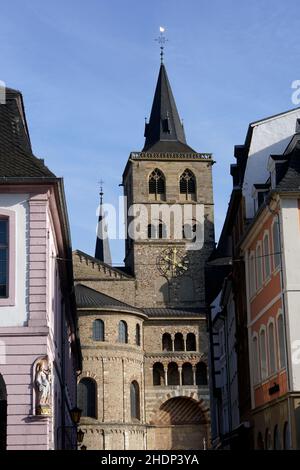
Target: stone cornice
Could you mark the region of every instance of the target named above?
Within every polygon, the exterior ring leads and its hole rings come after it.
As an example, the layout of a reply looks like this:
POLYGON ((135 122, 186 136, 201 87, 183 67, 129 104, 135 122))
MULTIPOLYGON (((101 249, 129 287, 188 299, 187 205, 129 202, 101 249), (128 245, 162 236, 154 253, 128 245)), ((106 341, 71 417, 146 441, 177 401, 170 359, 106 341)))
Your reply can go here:
POLYGON ((131 152, 130 157, 131 160, 141 160, 139 159, 148 160, 189 160, 204 161, 214 163, 212 159, 212 153, 195 153, 191 152, 187 153, 169 152, 162 153, 158 152, 131 152))

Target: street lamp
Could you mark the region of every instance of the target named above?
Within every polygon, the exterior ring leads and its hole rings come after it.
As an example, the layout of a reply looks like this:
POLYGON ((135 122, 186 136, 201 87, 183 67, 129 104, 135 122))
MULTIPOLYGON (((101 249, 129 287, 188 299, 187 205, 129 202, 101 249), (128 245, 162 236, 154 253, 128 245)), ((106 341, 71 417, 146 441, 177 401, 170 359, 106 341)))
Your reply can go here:
POLYGON ((78 425, 80 421, 82 410, 76 406, 70 412, 72 420, 75 425, 78 425))

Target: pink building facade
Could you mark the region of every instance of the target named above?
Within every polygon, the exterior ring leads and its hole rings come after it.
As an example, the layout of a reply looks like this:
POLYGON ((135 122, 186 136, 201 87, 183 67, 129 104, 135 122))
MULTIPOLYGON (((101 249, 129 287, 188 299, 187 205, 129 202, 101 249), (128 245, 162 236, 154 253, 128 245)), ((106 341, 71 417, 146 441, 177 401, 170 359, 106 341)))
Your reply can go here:
POLYGON ((76 405, 76 379, 81 367, 80 345, 78 339, 74 303, 72 263, 68 221, 62 179, 58 178, 39 160, 32 153, 21 93, 11 90, 6 90, 6 103, 0 105, 0 449, 45 450, 49 449, 76 448, 76 429, 71 418, 71 411, 76 405))

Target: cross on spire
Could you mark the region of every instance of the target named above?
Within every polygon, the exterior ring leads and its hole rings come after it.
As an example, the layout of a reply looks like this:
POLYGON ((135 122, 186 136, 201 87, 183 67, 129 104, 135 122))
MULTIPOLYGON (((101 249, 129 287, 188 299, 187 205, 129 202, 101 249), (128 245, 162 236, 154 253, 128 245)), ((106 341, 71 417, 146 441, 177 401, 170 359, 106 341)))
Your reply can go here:
POLYGON ((103 189, 104 181, 101 179, 98 183, 100 187, 100 194, 99 192, 100 198, 100 204, 104 203, 103 202, 103 196, 104 194, 103 189))
POLYGON ((159 43, 160 47, 160 51, 161 64, 163 64, 164 52, 165 45, 168 40, 165 36, 165 28, 161 26, 160 27, 160 33, 159 37, 154 40, 159 43))

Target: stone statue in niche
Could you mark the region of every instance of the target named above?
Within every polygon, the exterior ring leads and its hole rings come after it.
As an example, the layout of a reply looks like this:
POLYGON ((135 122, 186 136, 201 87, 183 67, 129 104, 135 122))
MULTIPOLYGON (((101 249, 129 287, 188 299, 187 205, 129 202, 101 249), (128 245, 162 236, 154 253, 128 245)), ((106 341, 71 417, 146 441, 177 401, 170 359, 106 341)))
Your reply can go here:
POLYGON ((36 415, 50 415, 51 411, 50 405, 51 389, 51 369, 48 363, 47 358, 43 358, 37 362, 35 369, 35 377, 36 399, 36 415))

